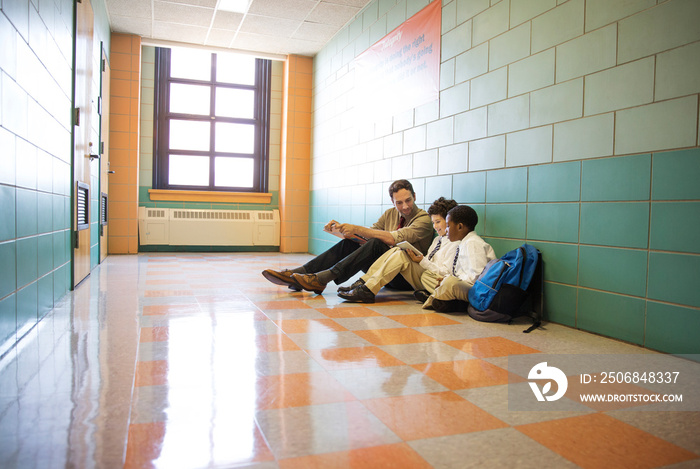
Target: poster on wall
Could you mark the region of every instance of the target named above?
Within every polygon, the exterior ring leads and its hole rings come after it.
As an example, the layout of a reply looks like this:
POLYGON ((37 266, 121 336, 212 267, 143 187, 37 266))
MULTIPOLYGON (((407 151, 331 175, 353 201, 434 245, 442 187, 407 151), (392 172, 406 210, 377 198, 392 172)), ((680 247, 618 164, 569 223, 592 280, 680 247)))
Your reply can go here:
POLYGON ((441 0, 435 0, 373 45, 354 60, 357 97, 356 103, 359 116, 375 117, 380 116, 393 115, 438 99, 439 95, 440 50, 441 32, 441 0))

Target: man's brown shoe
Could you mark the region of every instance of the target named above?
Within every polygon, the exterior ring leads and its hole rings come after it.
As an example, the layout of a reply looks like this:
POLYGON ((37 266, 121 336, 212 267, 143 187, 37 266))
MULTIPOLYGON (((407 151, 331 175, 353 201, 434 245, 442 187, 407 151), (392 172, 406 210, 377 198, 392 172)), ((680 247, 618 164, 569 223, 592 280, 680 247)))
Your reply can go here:
POLYGON ((312 291, 317 294, 321 294, 327 285, 320 282, 316 274, 296 274, 296 273, 292 275, 292 279, 306 291, 312 291))
POLYGON ((301 287, 296 281, 293 277, 293 273, 289 270, 277 271, 270 269, 262 271, 262 275, 269 281, 277 285, 287 286, 301 289, 301 287))

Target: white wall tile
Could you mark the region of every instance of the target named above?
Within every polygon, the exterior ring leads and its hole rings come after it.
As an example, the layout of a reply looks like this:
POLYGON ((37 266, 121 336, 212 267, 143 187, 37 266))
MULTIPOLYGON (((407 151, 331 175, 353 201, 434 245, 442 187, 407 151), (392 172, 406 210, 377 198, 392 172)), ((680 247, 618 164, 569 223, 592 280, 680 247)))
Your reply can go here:
POLYGON ((573 80, 530 93, 531 103, 530 126, 536 126, 559 122, 580 117, 582 116, 583 100, 583 78, 573 80))
POLYGON ((471 48, 472 26, 471 21, 458 26, 441 37, 441 60, 445 61, 450 58, 454 57, 471 48))
POLYGON ((509 65, 508 84, 508 96, 511 97, 549 86, 554 84, 555 76, 555 49, 553 48, 509 65))
POLYGON ((693 146, 697 140, 696 120, 698 113, 698 100, 696 95, 634 108, 616 112, 615 141, 615 154, 619 155, 638 152, 678 148, 693 146))
POLYGON ((587 116, 649 103, 653 101, 654 83, 654 58, 650 57, 590 75, 585 78, 584 114, 587 116))
POLYGON ((413 126, 414 110, 410 109, 394 116, 393 119, 393 132, 399 132, 405 130, 413 126))
POLYGON ((521 130, 527 128, 529 124, 529 95, 523 95, 518 97, 510 99, 494 104, 488 106, 488 135, 491 136, 521 130))
POLYGON ((528 22, 517 27, 495 38, 490 41, 489 58, 489 69, 494 70, 526 57, 530 55, 530 23, 528 22))
POLYGON ((556 78, 558 82, 565 81, 615 66, 617 58, 617 24, 608 26, 592 32, 556 47, 556 78))
POLYGON ((385 160, 391 162, 391 180, 404 179, 409 179, 413 178, 413 155, 405 155, 398 157, 392 158, 389 160, 385 160))
POLYGON ((387 175, 392 174, 392 159, 384 159, 373 163, 372 173, 374 177, 374 182, 382 182, 387 180, 387 175))
POLYGON ((618 63, 623 63, 660 52, 696 41, 700 39, 700 28, 698 24, 700 17, 700 3, 696 0, 671 0, 620 21, 618 28, 619 35, 618 42, 618 63))
POLYGON ((505 135, 498 136, 469 142, 468 171, 474 171, 501 168, 505 167, 505 135))
POLYGON ((470 90, 470 82, 467 81, 454 86, 445 90, 440 93, 440 117, 444 117, 454 115, 469 109, 470 98, 469 94, 470 90))
POLYGON ((471 81, 471 90, 470 107, 473 109, 505 99, 507 96, 507 67, 494 71, 476 78, 471 81))
POLYGON ((438 149, 438 174, 452 174, 467 171, 468 151, 468 143, 461 143, 456 145, 444 146, 438 149))
POLYGON ((554 125, 554 142, 553 161, 557 162, 605 156, 611 156, 613 152, 614 120, 614 112, 586 118, 578 119, 554 125))
POLYGON ((424 124, 438 119, 439 115, 439 100, 436 100, 429 103, 424 104, 415 109, 415 124, 416 126, 424 124))
POLYGON ((455 117, 455 131, 454 138, 455 142, 463 142, 483 138, 487 136, 487 107, 483 107, 478 109, 460 114, 455 117))
POLYGON ((510 0, 504 0, 499 3, 491 7, 487 10, 474 17, 473 22, 474 45, 480 44, 508 30, 509 24, 509 8, 510 0))
POLYGON ((443 35, 457 26, 457 1, 450 2, 452 3, 443 2, 441 16, 441 29, 443 35))
POLYGON ((442 63, 440 67, 440 80, 439 89, 443 90, 452 86, 455 84, 455 67, 456 62, 455 58, 452 58, 447 61, 442 63))
POLYGON ((453 144, 454 122, 453 116, 427 124, 427 148, 437 148, 439 147, 453 144))
POLYGON ((536 53, 574 38, 583 34, 584 20, 584 0, 569 0, 569 1, 546 13, 532 20, 532 53, 536 53))
MULTIPOLYGON (((11 133, 4 128, 0 126, 0 156, 0 183, 3 184, 15 185, 16 181, 15 147, 15 135, 11 133)), ((1 87, 1 80, 0 81, 0 89, 1 87)))
POLYGON ((633 14, 656 5, 656 0, 587 0, 586 5, 586 31, 591 31, 619 20, 627 17, 633 14))
POLYGON ((399 132, 388 136, 384 137, 383 142, 383 152, 384 158, 392 157, 397 156, 403 154, 403 134, 399 132))
POLYGON ((460 24, 470 19, 476 15, 489 8, 490 4, 489 0, 456 0, 457 8, 457 23, 460 24))
POLYGON ((510 11, 510 22, 511 26, 518 25, 539 15, 557 6, 556 0, 511 0, 510 11))
POLYGON ((700 92, 700 41, 692 44, 663 53, 657 55, 656 63, 655 101, 662 100, 700 92))
POLYGON ((506 135, 506 166, 509 167, 548 163, 552 162, 552 126, 545 126, 513 133, 506 135))
POLYGON ((488 72, 489 48, 489 43, 484 43, 461 54, 456 58, 455 71, 455 82, 458 83, 468 80, 488 72))
POLYGON ((412 177, 419 177, 434 176, 437 174, 438 166, 438 149, 432 149, 427 151, 415 153, 413 156, 413 172, 412 177))
POLYGON ((422 151, 426 149, 426 125, 423 125, 404 131, 404 143, 403 145, 405 153, 412 153, 422 151))
POLYGON ((444 176, 430 177, 425 179, 425 194, 424 203, 429 206, 433 201, 443 197, 450 198, 452 193, 452 177, 448 175, 444 176))

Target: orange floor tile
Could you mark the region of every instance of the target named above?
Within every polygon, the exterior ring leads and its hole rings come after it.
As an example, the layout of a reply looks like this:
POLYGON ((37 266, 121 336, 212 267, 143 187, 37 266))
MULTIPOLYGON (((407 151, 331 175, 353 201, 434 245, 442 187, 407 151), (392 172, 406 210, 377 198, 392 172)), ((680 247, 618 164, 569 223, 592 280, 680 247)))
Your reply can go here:
MULTIPOLYGON (((260 271, 270 268, 280 269, 303 264, 310 256, 272 253, 166 254, 111 256, 0 360, 0 468, 187 468, 307 469, 550 468, 615 468, 700 467, 700 412, 651 412, 638 405, 581 404, 574 398, 586 389, 578 374, 570 376, 563 410, 515 411, 508 399, 516 388, 530 392, 527 375, 510 368, 514 360, 531 357, 544 362, 553 354, 660 354, 632 345, 554 324, 523 335, 524 322, 511 325, 478 323, 464 314, 442 314, 424 311, 409 292, 381 290, 374 304, 349 304, 340 299, 332 282, 321 295, 292 291, 264 280, 260 271)), ((653 392, 639 383, 600 388, 641 395, 653 392)))

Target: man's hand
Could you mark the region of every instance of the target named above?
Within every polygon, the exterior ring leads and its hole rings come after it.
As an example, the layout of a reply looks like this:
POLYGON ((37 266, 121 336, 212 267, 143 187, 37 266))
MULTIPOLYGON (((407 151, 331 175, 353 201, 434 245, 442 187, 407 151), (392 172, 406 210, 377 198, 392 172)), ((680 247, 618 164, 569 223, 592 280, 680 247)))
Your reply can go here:
POLYGON ((337 221, 333 220, 331 220, 324 226, 324 230, 327 231, 331 231, 339 225, 340 225, 337 221))
POLYGON ((352 236, 358 234, 359 230, 357 225, 355 225, 347 223, 342 223, 344 224, 340 224, 336 225, 336 229, 337 229, 345 236, 352 236))
POLYGON ((413 250, 409 249, 406 249, 405 251, 409 257, 413 262, 417 262, 419 263, 423 259, 423 255, 419 254, 416 254, 413 250))

